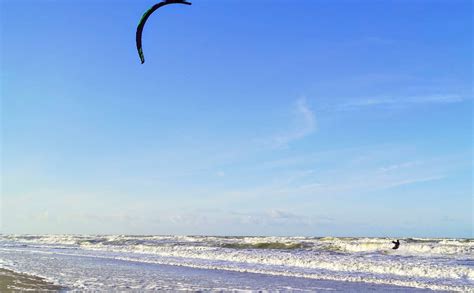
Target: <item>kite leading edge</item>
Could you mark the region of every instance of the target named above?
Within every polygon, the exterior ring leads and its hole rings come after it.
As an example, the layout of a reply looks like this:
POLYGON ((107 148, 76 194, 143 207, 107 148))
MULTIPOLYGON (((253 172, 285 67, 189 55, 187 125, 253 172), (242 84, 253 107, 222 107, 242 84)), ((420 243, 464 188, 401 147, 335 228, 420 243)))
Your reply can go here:
POLYGON ((138 53, 142 64, 145 62, 144 55, 142 47, 142 35, 144 26, 147 20, 151 14, 159 8, 166 5, 171 4, 180 4, 191 5, 191 3, 184 0, 166 0, 161 2, 154 5, 144 13, 138 25, 136 33, 136 44, 138 53))

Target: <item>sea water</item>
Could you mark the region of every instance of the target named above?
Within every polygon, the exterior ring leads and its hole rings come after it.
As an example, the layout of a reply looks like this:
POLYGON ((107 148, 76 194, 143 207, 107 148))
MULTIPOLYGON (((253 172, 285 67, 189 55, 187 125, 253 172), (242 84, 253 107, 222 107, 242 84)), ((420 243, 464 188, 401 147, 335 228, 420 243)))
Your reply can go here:
POLYGON ((392 250, 392 239, 381 238, 285 237, 226 237, 204 236, 139 236, 117 235, 0 235, 0 268, 43 277, 59 285, 72 289, 103 290, 107 289, 234 290, 272 290, 311 291, 334 290, 391 290, 426 289, 446 291, 474 292, 474 239, 436 239, 414 238, 400 239, 401 244, 398 250, 392 250))

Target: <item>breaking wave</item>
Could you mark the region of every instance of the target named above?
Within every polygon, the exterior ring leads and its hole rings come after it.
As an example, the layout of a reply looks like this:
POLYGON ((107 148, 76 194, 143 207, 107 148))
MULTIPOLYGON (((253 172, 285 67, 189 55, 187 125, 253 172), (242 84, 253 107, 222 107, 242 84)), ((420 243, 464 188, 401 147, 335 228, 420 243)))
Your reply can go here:
POLYGON ((398 250, 392 250, 392 239, 384 238, 349 238, 273 237, 224 237, 202 236, 138 236, 116 235, 0 235, 0 247, 14 246, 53 250, 66 249, 70 253, 81 253, 92 252, 100 254, 106 253, 109 258, 111 253, 115 258, 141 262, 167 264, 203 268, 208 268, 323 279, 350 281, 359 281, 383 284, 390 284, 443 290, 468 291, 474 287, 474 241, 470 239, 432 239, 414 238, 400 239, 401 245, 398 250))

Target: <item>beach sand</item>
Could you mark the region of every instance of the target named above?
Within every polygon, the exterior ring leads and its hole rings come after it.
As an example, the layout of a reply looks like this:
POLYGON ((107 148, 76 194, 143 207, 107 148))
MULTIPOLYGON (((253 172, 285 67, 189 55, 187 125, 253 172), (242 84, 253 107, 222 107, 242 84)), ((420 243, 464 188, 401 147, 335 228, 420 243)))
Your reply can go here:
POLYGON ((41 278, 24 274, 20 274, 9 270, 0 269, 0 292, 13 292, 24 291, 28 290, 39 291, 48 291, 57 292, 61 290, 62 288, 56 285, 52 284, 41 278))

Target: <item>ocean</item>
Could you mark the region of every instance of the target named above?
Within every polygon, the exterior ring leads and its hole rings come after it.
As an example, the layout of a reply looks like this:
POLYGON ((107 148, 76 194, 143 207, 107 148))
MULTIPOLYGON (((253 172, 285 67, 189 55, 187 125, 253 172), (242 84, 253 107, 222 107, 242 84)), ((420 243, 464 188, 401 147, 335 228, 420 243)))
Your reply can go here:
POLYGON ((392 250, 392 239, 384 238, 289 237, 254 237, 111 235, 0 235, 0 268, 41 277, 64 288, 82 290, 149 290, 234 291, 368 291, 447 291, 474 292, 474 239, 438 239, 412 238, 400 239, 401 244, 398 250, 392 250))

